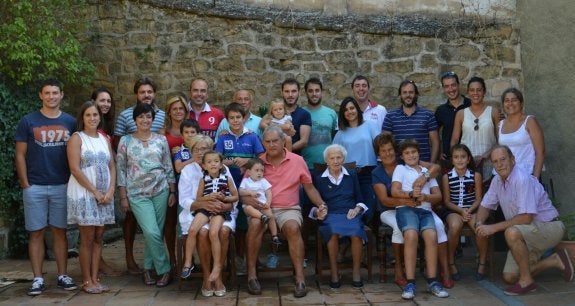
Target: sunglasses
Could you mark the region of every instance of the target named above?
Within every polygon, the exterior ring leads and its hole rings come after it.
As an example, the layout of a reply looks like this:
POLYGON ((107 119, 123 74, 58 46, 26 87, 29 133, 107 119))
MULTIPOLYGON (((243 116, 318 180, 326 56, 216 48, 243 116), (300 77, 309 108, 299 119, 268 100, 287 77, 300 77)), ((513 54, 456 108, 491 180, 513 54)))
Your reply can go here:
POLYGON ((457 76, 457 74, 453 71, 447 71, 449 72, 445 72, 442 76, 442 78, 451 77, 457 76))
POLYGON ((476 132, 477 130, 478 132, 479 126, 478 124, 479 120, 477 117, 474 121, 475 127, 474 125, 474 129, 476 132))

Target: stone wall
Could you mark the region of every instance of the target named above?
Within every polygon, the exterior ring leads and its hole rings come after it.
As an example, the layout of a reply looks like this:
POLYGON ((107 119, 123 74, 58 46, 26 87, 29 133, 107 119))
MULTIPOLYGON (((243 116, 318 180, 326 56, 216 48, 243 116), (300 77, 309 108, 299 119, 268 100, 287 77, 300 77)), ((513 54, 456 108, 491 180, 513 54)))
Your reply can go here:
MULTIPOLYGON (((241 88, 253 89, 258 105, 279 97, 281 82, 288 77, 295 77, 302 83, 311 76, 319 76, 324 82, 326 104, 336 107, 343 97, 351 94, 350 83, 355 75, 362 74, 370 78, 372 91, 371 98, 389 107, 397 107, 397 87, 402 79, 413 79, 421 90, 421 104, 433 108, 443 100, 438 79, 441 72, 455 70, 464 81, 475 75, 485 77, 488 85, 487 101, 497 101, 502 90, 511 85, 521 87, 523 83, 518 33, 513 24, 514 1, 483 1, 479 3, 497 3, 491 6, 465 5, 466 1, 378 1, 372 0, 252 1, 93 1, 88 8, 92 20, 89 32, 77 34, 88 46, 88 55, 98 67, 99 76, 92 86, 104 85, 112 89, 120 109, 133 103, 132 85, 138 76, 149 76, 159 84, 158 101, 160 105, 173 92, 188 92, 190 80, 195 77, 204 77, 210 82, 210 101, 221 107, 230 101, 234 90, 241 88)), ((73 103, 79 103, 89 95, 87 89, 70 91, 73 103)))
POLYGON ((572 85, 575 81, 575 64, 572 53, 575 48, 572 31, 573 16, 575 12, 575 1, 563 0, 545 2, 534 0, 522 0, 517 3, 519 12, 518 16, 521 28, 522 46, 521 54, 525 75, 525 107, 527 113, 536 115, 545 134, 546 152, 545 164, 547 169, 543 174, 543 182, 549 186, 552 179, 557 203, 562 213, 575 213, 575 206, 570 202, 575 196, 575 166, 572 155, 575 150, 575 142, 571 136, 574 128, 575 108, 573 101, 575 94, 575 89, 572 85))

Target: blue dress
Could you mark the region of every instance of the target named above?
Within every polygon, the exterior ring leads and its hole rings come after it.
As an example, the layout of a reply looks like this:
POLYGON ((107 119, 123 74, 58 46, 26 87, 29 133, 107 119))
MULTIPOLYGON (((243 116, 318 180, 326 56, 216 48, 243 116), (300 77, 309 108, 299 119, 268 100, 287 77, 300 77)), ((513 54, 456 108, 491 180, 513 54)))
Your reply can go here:
POLYGON ((328 208, 328 214, 324 221, 320 221, 319 229, 325 242, 329 241, 331 235, 336 234, 341 237, 352 236, 360 237, 365 243, 367 240, 367 236, 361 216, 357 216, 350 220, 346 219, 349 209, 355 208, 357 203, 363 202, 361 191, 357 175, 355 171, 348 171, 349 175, 344 175, 339 185, 333 184, 328 177, 323 177, 319 174, 314 177, 314 184, 328 208))

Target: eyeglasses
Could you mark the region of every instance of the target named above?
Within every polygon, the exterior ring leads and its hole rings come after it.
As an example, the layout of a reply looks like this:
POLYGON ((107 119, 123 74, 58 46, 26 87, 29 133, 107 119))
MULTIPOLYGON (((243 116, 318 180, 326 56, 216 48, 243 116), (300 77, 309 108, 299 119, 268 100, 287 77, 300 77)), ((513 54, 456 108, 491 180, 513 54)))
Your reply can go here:
POLYGON ((479 127, 478 123, 479 121, 479 120, 477 117, 474 121, 475 124, 474 129, 476 131, 478 131, 479 127))
POLYGON ((448 77, 453 77, 458 75, 453 71, 448 71, 444 73, 441 77, 442 79, 448 77))

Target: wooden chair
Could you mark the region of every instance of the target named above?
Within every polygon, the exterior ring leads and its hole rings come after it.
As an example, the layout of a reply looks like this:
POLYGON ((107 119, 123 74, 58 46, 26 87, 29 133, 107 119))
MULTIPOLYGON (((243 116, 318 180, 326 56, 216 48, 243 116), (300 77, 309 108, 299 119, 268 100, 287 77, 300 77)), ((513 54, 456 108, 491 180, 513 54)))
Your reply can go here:
MULTIPOLYGON (((368 273, 368 282, 372 281, 373 254, 373 250, 375 245, 376 240, 370 227, 368 226, 363 226, 367 234, 368 240, 367 244, 364 248, 366 253, 364 257, 367 259, 361 265, 366 268, 368 273)), ((316 275, 318 280, 321 284, 322 279, 322 275, 324 267, 323 262, 323 251, 324 245, 323 240, 321 234, 318 229, 316 236, 317 245, 316 246, 316 275)), ((351 263, 339 263, 337 267, 341 269, 346 268, 352 268, 351 263)))
MULTIPOLYGON (((235 238, 233 233, 230 233, 228 251, 226 261, 226 266, 222 277, 227 278, 230 288, 228 289, 236 288, 236 283, 237 279, 236 275, 235 252, 235 238)), ((176 247, 176 254, 177 268, 174 277, 178 279, 178 289, 182 290, 183 279, 180 276, 180 272, 183 268, 185 248, 186 242, 188 235, 181 235, 177 238, 176 247)), ((204 274, 200 271, 196 271, 192 273, 191 278, 202 278, 204 274)), ((205 263, 201 263, 201 268, 205 270, 206 266, 205 263)), ((210 266, 206 268, 212 268, 210 266)))
POLYGON ((394 230, 389 226, 385 224, 380 224, 378 231, 378 255, 380 262, 379 270, 380 274, 379 282, 387 282, 387 239, 391 240, 392 235, 394 230))

